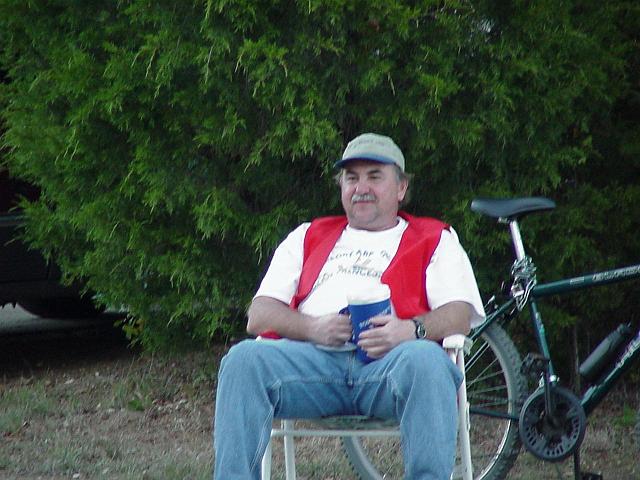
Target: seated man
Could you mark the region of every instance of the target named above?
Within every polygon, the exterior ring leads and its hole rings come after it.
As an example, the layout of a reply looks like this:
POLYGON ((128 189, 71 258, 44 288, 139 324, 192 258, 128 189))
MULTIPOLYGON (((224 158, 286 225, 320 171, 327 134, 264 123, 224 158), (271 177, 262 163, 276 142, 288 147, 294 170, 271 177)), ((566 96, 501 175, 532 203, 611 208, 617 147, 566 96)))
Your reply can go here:
POLYGON ((472 269, 453 229, 439 220, 411 216, 398 210, 407 192, 408 184, 403 153, 389 137, 368 133, 351 140, 338 163, 342 205, 347 216, 322 218, 298 226, 277 248, 269 268, 249 308, 247 332, 281 340, 246 340, 231 348, 220 367, 216 401, 214 435, 215 463, 214 478, 221 480, 260 479, 260 461, 268 443, 273 418, 314 418, 337 415, 362 415, 399 421, 406 479, 449 479, 453 467, 456 447, 457 419, 456 394, 462 376, 438 343, 449 334, 467 334, 471 327, 483 320, 484 312, 472 269), (390 287, 393 312, 373 319, 374 327, 362 333, 357 345, 375 360, 366 364, 355 357, 350 317, 339 313, 347 304, 347 294, 368 289, 383 283, 390 287))

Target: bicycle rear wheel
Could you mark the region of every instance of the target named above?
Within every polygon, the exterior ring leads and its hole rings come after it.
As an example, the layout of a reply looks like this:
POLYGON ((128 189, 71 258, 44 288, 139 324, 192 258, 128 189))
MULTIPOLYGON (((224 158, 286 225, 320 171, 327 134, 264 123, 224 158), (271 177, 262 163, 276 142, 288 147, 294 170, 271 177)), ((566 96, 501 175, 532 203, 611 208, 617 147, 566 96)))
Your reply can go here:
MULTIPOLYGON (((502 328, 495 324, 486 329, 475 341, 471 353, 467 356, 466 375, 468 400, 471 405, 470 430, 474 480, 503 480, 515 461, 520 449, 517 418, 525 393, 525 381, 519 370, 521 360, 514 344, 502 328), (517 419, 501 418, 500 416, 512 415, 517 419), (479 409, 483 413, 474 413, 479 409)), ((362 480, 402 479, 404 470, 399 437, 363 437, 343 437, 342 442, 347 456, 355 472, 362 480)), ((453 478, 461 478, 455 470, 453 478)))
POLYGON ((467 359, 466 367, 467 393, 471 411, 470 419, 471 427, 470 434, 474 479, 497 480, 505 478, 519 454, 520 444, 517 419, 526 394, 526 381, 520 370, 521 358, 514 344, 503 328, 494 323, 474 342, 473 348, 467 359))

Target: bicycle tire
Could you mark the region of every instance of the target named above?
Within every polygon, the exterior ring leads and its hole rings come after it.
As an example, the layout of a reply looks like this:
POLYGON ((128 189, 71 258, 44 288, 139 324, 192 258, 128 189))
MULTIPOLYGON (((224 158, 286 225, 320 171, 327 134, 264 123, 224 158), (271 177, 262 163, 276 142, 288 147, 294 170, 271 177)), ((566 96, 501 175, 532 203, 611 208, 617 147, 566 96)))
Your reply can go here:
MULTIPOLYGON (((467 356, 466 375, 468 400, 472 407, 482 407, 497 413, 506 413, 517 416, 525 396, 526 382, 520 371, 521 358, 514 344, 502 327, 492 324, 475 340, 471 353, 467 356)), ((520 444, 517 419, 504 419, 471 413, 471 444, 474 480, 500 480, 505 478, 519 454, 520 444)), ((399 479, 403 478, 403 466, 400 439, 396 437, 342 437, 342 443, 347 457, 355 473, 363 480, 399 479)), ((454 470, 454 478, 459 478, 454 470)))

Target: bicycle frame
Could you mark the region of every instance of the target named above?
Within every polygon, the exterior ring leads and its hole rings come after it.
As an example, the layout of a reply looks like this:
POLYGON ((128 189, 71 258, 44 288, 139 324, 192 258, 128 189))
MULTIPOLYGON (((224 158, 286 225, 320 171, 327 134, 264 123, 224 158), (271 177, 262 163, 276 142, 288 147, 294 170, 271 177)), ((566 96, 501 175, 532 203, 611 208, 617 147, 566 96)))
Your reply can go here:
MULTIPOLYGON (((532 275, 533 282, 531 288, 519 293, 526 296, 520 302, 528 304, 539 351, 548 362, 545 374, 542 379, 547 393, 549 384, 555 384, 557 379, 555 375, 542 317, 538 309, 536 299, 547 296, 564 294, 574 291, 628 280, 640 277, 640 264, 625 267, 547 283, 535 284, 535 275, 532 275)), ((628 342, 623 352, 605 375, 597 382, 589 387, 580 398, 581 403, 586 415, 590 414, 600 401, 611 389, 618 378, 623 375, 635 359, 640 356, 640 332, 628 342)), ((502 320, 506 323, 518 314, 522 307, 513 294, 505 303, 499 306, 489 314, 483 325, 471 332, 470 336, 473 340, 481 335, 483 331, 496 321, 502 320)), ((502 223, 508 223, 510 228, 517 262, 531 262, 526 256, 517 220, 510 220, 502 223)), ((486 414, 500 417, 517 419, 517 417, 506 414, 493 414, 477 409, 475 413, 486 414)))
MULTIPOLYGON (((533 288, 532 294, 533 299, 551 295, 568 293, 574 291, 628 280, 640 277, 640 264, 617 269, 594 273, 587 275, 554 282, 537 285, 533 288)), ((613 365, 609 372, 596 383, 590 386, 581 397, 581 403, 586 414, 590 414, 612 387, 615 382, 628 368, 640 354, 640 335, 635 335, 627 344, 626 348, 613 365)), ((546 346, 546 340, 544 336, 544 328, 535 331, 540 337, 538 341, 546 346)), ((537 310, 535 300, 531 300, 532 311, 537 310)), ((536 324, 542 321, 537 312, 536 324)), ((550 361, 550 372, 553 376, 553 369, 550 361)))

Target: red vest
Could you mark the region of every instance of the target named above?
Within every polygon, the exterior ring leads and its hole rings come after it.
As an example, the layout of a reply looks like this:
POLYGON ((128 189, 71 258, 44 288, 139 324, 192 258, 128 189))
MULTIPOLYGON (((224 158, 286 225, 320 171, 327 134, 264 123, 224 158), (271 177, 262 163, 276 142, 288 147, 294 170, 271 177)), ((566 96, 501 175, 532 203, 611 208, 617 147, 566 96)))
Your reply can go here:
MULTIPOLYGON (((441 221, 427 217, 415 217, 400 211, 399 216, 407 221, 408 225, 402 236, 397 252, 381 278, 381 283, 387 284, 391 291, 391 299, 398 318, 408 319, 420 314, 430 311, 425 288, 426 282, 425 272, 440 239, 443 230, 450 227, 441 221)), ((289 304, 295 310, 311 291, 328 257, 347 224, 347 216, 320 217, 312 222, 305 236, 304 243, 303 264, 297 291, 289 304)), ((275 332, 266 332, 260 335, 272 338, 278 338, 275 332)))

